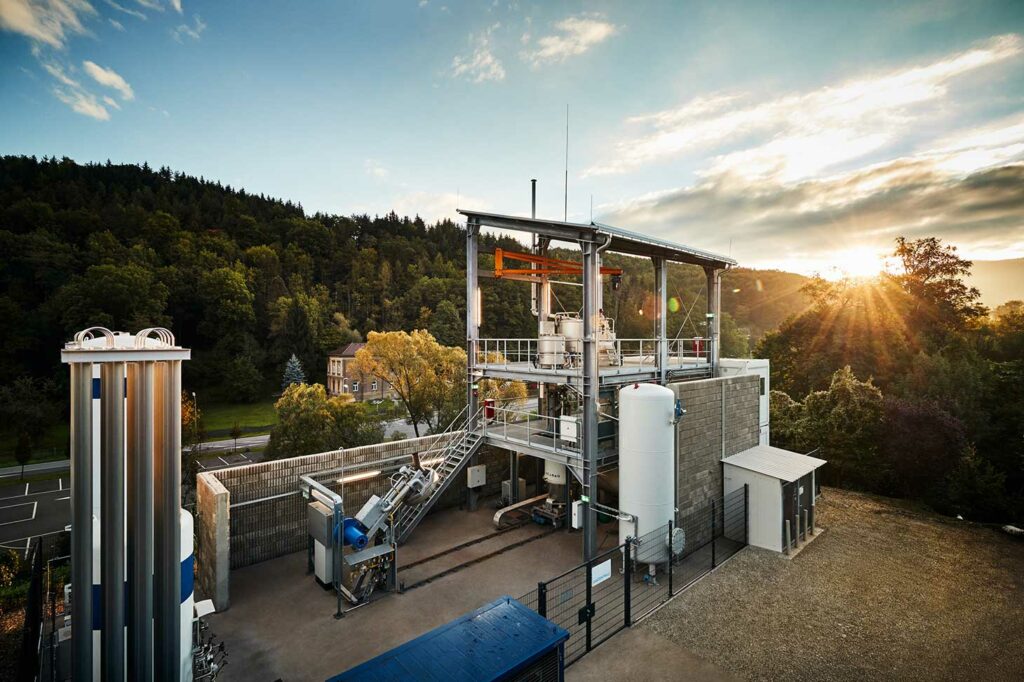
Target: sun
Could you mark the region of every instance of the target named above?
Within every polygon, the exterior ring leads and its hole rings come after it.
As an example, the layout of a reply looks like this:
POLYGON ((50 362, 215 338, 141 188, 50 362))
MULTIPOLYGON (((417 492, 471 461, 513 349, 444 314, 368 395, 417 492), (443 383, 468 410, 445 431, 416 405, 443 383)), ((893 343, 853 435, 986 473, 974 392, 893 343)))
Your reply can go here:
POLYGON ((872 247, 855 247, 834 251, 823 258, 824 266, 820 273, 822 277, 829 280, 852 279, 867 279, 876 277, 886 270, 888 264, 885 255, 872 247))

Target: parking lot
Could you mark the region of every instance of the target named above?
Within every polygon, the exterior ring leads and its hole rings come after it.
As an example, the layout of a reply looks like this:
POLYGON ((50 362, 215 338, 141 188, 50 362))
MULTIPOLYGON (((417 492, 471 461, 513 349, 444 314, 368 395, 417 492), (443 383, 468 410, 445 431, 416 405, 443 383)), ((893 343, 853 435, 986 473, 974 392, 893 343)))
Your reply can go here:
POLYGON ((32 537, 63 531, 70 522, 70 495, 68 475, 46 480, 22 481, 15 475, 0 477, 0 548, 13 549, 20 552, 27 552, 32 537))

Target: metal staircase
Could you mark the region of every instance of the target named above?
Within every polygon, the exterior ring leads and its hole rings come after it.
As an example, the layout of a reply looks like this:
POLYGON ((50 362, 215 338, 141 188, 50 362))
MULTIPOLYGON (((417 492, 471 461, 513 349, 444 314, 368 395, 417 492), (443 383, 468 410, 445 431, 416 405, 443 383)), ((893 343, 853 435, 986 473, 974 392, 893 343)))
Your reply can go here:
POLYGON ((397 540, 399 544, 404 542, 422 519, 464 469, 466 465, 481 447, 483 436, 472 427, 478 423, 483 411, 482 406, 472 416, 467 416, 468 405, 439 437, 435 446, 420 454, 421 465, 432 469, 438 474, 438 482, 432 493, 418 504, 406 505, 400 511, 396 520, 397 540))

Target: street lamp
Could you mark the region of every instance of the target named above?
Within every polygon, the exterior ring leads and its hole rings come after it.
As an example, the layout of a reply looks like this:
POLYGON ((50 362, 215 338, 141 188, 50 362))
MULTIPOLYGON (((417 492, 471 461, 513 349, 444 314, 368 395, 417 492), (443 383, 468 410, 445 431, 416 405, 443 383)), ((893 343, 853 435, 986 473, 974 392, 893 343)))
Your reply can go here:
POLYGON ((201 443, 199 440, 199 431, 198 427, 199 419, 199 412, 196 392, 192 390, 191 395, 193 399, 193 424, 194 438, 196 442, 196 446, 199 454, 201 455, 201 443))

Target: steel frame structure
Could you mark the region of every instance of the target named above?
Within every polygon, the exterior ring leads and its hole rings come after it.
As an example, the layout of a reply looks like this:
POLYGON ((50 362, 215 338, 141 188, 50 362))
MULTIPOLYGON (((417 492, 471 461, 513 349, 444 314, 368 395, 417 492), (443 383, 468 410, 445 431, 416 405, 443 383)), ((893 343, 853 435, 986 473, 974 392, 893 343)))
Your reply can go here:
MULTIPOLYGON (((598 447, 598 400, 602 379, 599 362, 598 333, 601 304, 601 274, 616 274, 601 267, 601 252, 609 251, 650 258, 655 271, 656 329, 656 362, 652 380, 664 385, 672 376, 668 355, 669 343, 666 326, 668 261, 702 266, 707 279, 708 363, 712 377, 718 375, 721 288, 721 271, 737 264, 730 258, 595 222, 587 224, 544 220, 459 209, 466 218, 466 257, 467 401, 469 414, 478 415, 477 382, 485 375, 478 362, 481 317, 478 261, 481 229, 485 227, 531 233, 535 245, 533 254, 496 254, 495 275, 531 281, 536 291, 535 310, 541 320, 550 315, 550 274, 578 274, 582 276, 583 298, 583 346, 581 367, 571 373, 579 383, 573 387, 580 393, 582 408, 582 430, 579 448, 583 467, 581 479, 585 506, 584 523, 584 560, 591 560, 597 553, 596 495, 599 458, 598 447), (547 258, 548 248, 553 240, 576 245, 583 255, 581 264, 547 258), (531 263, 530 270, 508 270, 503 268, 502 255, 531 263)), ((545 384, 567 384, 571 378, 546 370, 534 370, 527 366, 515 372, 518 378, 537 382, 540 388, 541 413, 545 410, 545 384)), ((558 461, 559 457, 536 451, 528 454, 558 461)), ((482 432, 478 417, 466 427, 482 432)))

